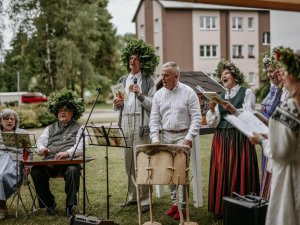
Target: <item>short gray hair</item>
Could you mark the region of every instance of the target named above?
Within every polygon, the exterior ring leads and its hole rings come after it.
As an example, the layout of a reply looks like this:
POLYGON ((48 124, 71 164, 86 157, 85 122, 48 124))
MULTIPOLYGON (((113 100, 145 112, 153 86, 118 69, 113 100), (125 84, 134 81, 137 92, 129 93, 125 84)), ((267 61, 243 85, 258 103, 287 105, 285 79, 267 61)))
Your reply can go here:
POLYGON ((3 130, 2 123, 3 118, 9 118, 11 114, 13 114, 15 119, 15 125, 13 129, 13 130, 17 130, 15 129, 19 128, 19 117, 16 111, 15 111, 11 109, 4 109, 0 114, 1 130, 3 130))
POLYGON ((175 71, 176 75, 178 75, 179 77, 180 73, 180 69, 177 63, 173 62, 168 62, 162 65, 164 66, 161 67, 165 68, 163 67, 172 67, 175 71))

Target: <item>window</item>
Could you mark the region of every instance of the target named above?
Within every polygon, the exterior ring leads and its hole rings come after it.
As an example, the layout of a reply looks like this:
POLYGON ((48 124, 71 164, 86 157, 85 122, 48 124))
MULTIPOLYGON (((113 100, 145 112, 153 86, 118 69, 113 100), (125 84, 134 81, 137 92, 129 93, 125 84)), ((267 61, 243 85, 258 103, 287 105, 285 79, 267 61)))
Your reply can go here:
POLYGON ((248 58, 255 58, 254 51, 254 45, 248 45, 248 58))
POLYGON ((235 30, 240 30, 242 29, 242 25, 243 19, 242 17, 233 17, 232 20, 232 29, 235 30))
POLYGON ((253 17, 249 17, 248 20, 248 28, 249 30, 253 30, 254 28, 254 18, 253 17))
POLYGON ((231 57, 236 58, 243 58, 243 46, 241 45, 233 45, 233 56, 231 57))
POLYGON ((141 24, 140 27, 139 37, 142 41, 144 38, 144 24, 141 24))
POLYGON ((266 45, 270 45, 270 32, 264 32, 263 35, 263 44, 266 45))
POLYGON ((249 72, 248 77, 249 86, 250 85, 254 85, 255 83, 255 73, 253 72, 249 72))
POLYGON ((154 20, 154 32, 157 33, 159 32, 159 19, 158 18, 154 20))
POLYGON ((200 45, 200 57, 207 58, 213 58, 217 57, 217 45, 200 45))
POLYGON ((160 48, 161 47, 157 46, 155 48, 155 52, 158 56, 159 54, 159 52, 160 48))
POLYGON ((200 19, 200 29, 216 29, 216 17, 210 16, 201 16, 200 19))

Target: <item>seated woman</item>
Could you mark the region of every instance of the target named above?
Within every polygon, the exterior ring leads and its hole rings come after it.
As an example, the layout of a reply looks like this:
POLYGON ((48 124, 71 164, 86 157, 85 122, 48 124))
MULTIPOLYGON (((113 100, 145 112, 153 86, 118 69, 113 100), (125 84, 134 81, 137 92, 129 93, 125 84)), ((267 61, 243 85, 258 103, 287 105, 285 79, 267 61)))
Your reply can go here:
MULTIPOLYGON (((23 171, 21 166, 16 163, 23 160, 23 151, 14 151, 7 149, 3 143, 2 135, 0 135, 0 220, 4 220, 7 216, 7 210, 6 201, 17 189, 17 185, 21 183, 23 178, 23 171), (18 168, 18 174, 17 171, 17 166, 18 168)), ((17 113, 13 110, 9 109, 4 109, 1 113, 0 119, 1 123, 1 132, 11 132, 26 133, 26 131, 18 128, 19 126, 19 117, 17 113)))

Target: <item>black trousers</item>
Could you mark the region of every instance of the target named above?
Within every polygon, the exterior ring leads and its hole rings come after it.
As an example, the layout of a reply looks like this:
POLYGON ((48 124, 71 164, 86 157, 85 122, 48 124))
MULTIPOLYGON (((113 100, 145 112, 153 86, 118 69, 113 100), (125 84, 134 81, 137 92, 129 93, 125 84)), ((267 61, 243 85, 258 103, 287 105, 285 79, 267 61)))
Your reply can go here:
POLYGON ((55 206, 55 199, 53 195, 50 190, 49 183, 49 179, 52 177, 56 177, 60 175, 63 175, 65 182, 65 192, 67 196, 66 201, 66 206, 77 205, 77 200, 76 193, 78 192, 80 183, 80 165, 76 164, 77 165, 55 165, 37 166, 33 166, 31 170, 31 176, 33 180, 36 192, 38 196, 39 204, 40 208, 51 207, 55 206))

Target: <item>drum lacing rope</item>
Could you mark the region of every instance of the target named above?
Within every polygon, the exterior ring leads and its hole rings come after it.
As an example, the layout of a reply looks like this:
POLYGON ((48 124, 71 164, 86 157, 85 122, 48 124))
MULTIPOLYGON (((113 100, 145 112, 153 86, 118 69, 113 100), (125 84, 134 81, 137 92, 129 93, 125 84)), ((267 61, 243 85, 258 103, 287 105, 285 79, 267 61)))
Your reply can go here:
POLYGON ((148 165, 149 165, 146 169, 148 174, 147 178, 147 182, 149 186, 150 185, 150 181, 153 177, 152 178, 153 173, 152 175, 153 169, 151 165, 151 157, 149 154, 148 159, 148 165))
POLYGON ((173 178, 175 171, 174 164, 175 164, 174 160, 175 162, 175 157, 176 153, 173 153, 172 156, 172 167, 168 167, 169 170, 171 170, 171 174, 169 184, 174 184, 173 179, 173 178))

